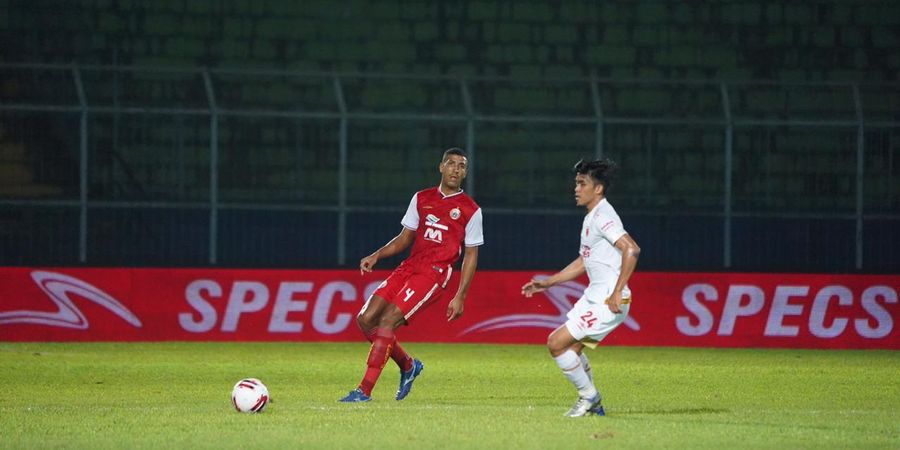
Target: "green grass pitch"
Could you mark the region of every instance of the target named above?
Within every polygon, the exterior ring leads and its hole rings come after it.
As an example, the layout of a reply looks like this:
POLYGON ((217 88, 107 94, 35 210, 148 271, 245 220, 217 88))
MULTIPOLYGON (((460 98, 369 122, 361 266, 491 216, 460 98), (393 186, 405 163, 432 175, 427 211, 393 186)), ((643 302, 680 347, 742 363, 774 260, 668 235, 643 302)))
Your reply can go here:
POLYGON ((580 448, 900 448, 900 351, 828 351, 603 347, 589 353, 609 416, 572 419, 561 416, 575 400, 575 393, 541 346, 493 345, 406 344, 406 348, 427 365, 409 397, 401 403, 393 399, 399 375, 396 366, 390 361, 369 404, 346 405, 335 401, 357 384, 363 372, 368 345, 361 343, 228 343, 76 344, 0 343, 0 369, 4 387, 0 402, 0 448, 513 448, 517 449, 580 448), (230 389, 241 377, 258 377, 266 383, 275 401, 263 414, 251 415, 235 413, 230 403, 230 389))

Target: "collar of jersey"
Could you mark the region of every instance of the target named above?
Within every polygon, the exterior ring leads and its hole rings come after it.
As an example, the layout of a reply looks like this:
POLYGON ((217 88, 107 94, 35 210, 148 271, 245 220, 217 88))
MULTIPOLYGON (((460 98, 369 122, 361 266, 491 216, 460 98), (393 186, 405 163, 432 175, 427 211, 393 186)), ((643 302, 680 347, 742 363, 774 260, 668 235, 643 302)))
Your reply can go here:
POLYGON ((599 203, 586 214, 589 216, 595 212, 604 202, 607 202, 607 198, 605 196, 599 203))
POLYGON ((460 191, 449 195, 444 195, 440 188, 440 184, 438 187, 436 187, 437 190, 442 197, 442 199, 444 199, 461 194, 464 192, 461 188, 460 191))

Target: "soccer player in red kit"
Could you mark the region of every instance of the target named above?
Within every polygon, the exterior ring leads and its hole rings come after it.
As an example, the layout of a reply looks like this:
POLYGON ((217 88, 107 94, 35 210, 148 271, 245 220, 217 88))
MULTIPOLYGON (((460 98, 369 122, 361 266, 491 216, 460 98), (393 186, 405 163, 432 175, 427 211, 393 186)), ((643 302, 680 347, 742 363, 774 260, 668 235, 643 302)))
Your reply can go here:
POLYGON ((463 314, 465 299, 477 265, 478 247, 483 244, 482 213, 480 208, 460 187, 467 174, 468 164, 465 152, 457 147, 446 150, 439 166, 441 177, 440 185, 417 192, 411 199, 408 209, 401 222, 402 228, 400 234, 376 251, 360 261, 360 273, 370 272, 379 259, 396 255, 413 244, 410 254, 375 291, 362 308, 357 317, 357 323, 368 340, 372 343, 367 362, 367 370, 358 387, 342 398, 340 402, 365 402, 371 400, 371 393, 388 359, 393 359, 401 369, 400 385, 395 400, 402 400, 409 394, 413 382, 425 367, 422 362, 409 356, 400 345, 395 335, 396 328, 408 323, 416 312, 436 302, 444 296, 446 286, 452 274, 452 265, 462 252, 461 247, 465 249, 459 286, 447 309, 448 322, 454 320, 463 314))

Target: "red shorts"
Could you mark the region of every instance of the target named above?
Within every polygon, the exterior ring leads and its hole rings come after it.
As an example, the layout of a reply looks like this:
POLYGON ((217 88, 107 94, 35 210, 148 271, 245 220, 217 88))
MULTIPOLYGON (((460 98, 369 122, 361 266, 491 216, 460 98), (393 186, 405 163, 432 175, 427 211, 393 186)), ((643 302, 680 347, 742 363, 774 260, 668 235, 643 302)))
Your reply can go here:
POLYGON ((395 305, 403 312, 405 320, 409 321, 412 316, 420 309, 432 304, 442 297, 453 269, 448 265, 439 272, 435 270, 421 271, 415 271, 410 268, 402 266, 396 269, 372 294, 378 296, 395 305))

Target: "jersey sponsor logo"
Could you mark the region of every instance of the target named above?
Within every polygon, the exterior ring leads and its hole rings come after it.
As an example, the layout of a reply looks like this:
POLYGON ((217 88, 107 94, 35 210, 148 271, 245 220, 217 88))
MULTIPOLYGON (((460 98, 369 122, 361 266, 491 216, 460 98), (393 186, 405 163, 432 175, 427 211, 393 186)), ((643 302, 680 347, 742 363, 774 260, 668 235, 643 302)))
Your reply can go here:
MULTIPOLYGON (((575 281, 569 281, 551 287, 542 293, 557 310, 557 314, 515 314, 505 315, 480 322, 462 331, 460 335, 511 328, 538 328, 555 329, 568 320, 567 315, 588 286, 575 281)), ((641 326, 630 314, 622 324, 634 331, 639 331, 641 326)), ((532 278, 539 280, 546 279, 549 275, 538 275, 532 278)))
POLYGON ((31 276, 37 285, 58 308, 55 312, 24 310, 9 311, 0 313, 0 324, 27 323, 84 330, 89 329, 89 323, 86 317, 72 300, 72 295, 91 301, 109 310, 133 326, 138 328, 142 327, 141 321, 127 308, 112 296, 93 285, 82 280, 60 273, 45 271, 32 271, 31 276))
POLYGON ((426 226, 433 227, 442 230, 447 231, 449 228, 445 225, 438 223, 441 220, 433 214, 428 214, 426 217, 426 226))
POLYGON ((425 229, 423 238, 426 240, 438 243, 442 243, 443 236, 442 235, 442 231, 438 229, 430 228, 425 229))
POLYGON ((461 216, 461 212, 460 212, 459 208, 455 208, 450 211, 450 215, 451 219, 456 220, 461 216))
POLYGON ((432 214, 427 214, 425 223, 426 227, 423 238, 429 241, 439 243, 439 244, 443 242, 443 237, 442 230, 446 231, 450 229, 445 225, 438 223, 440 219, 432 214))

